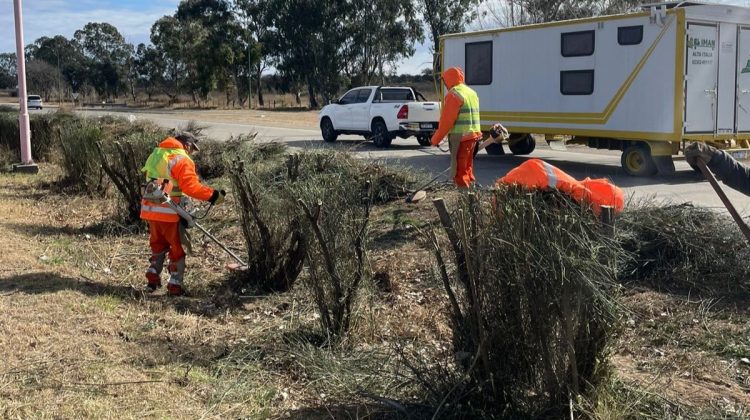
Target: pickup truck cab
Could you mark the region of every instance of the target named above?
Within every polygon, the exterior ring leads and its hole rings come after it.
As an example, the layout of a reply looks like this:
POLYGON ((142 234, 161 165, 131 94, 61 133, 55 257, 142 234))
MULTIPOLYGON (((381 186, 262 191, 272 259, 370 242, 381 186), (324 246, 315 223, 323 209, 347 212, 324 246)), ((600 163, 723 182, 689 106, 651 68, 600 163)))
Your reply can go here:
POLYGON ((408 87, 395 87, 366 86, 351 89, 337 100, 326 106, 321 111, 319 117, 321 132, 325 142, 334 142, 340 134, 362 135, 371 140, 378 147, 388 147, 395 137, 407 138, 415 135, 421 145, 428 146, 431 135, 436 131, 440 115, 440 102, 427 102, 422 95, 408 87))

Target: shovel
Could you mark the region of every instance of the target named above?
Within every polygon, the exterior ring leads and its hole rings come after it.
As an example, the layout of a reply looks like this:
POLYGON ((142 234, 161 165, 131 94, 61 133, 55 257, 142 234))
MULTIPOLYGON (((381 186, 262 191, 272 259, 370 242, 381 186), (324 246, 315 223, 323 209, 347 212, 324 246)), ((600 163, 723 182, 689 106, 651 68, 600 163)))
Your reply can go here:
POLYGON ((748 241, 750 243, 750 227, 746 224, 721 187, 712 172, 707 167, 705 162, 700 158, 696 159, 696 164, 705 177, 709 182, 740 229, 748 241))

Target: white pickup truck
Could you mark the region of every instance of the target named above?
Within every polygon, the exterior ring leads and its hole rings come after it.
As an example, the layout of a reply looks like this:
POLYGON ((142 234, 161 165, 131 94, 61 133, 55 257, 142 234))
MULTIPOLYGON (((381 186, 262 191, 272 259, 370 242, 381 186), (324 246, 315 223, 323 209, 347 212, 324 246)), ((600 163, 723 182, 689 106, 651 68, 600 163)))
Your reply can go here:
POLYGON ((333 143, 340 134, 362 135, 371 140, 378 147, 389 147, 395 137, 406 138, 416 136, 420 145, 429 147, 431 135, 437 130, 440 113, 440 102, 427 102, 422 95, 408 87, 393 87, 365 86, 350 90, 337 100, 326 106, 320 112, 319 119, 321 131, 324 141, 333 143))

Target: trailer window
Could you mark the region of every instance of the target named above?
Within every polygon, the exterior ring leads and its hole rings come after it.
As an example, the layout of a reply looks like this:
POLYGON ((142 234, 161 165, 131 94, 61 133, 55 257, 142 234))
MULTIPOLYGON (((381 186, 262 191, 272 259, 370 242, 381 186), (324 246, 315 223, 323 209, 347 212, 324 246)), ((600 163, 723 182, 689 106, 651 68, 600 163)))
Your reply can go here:
POLYGON ((465 44, 465 81, 467 85, 489 85, 492 81, 492 41, 469 43, 465 44))
POLYGON ((576 70, 572 71, 560 71, 560 92, 564 95, 589 95, 593 93, 594 87, 594 70, 576 70))
POLYGON ((641 43, 643 38, 643 25, 637 26, 618 27, 618 44, 623 45, 636 45, 641 43))
POLYGON ((588 31, 584 31, 564 33, 561 34, 561 55, 564 57, 588 56, 594 54, 595 44, 595 33, 592 29, 588 31))

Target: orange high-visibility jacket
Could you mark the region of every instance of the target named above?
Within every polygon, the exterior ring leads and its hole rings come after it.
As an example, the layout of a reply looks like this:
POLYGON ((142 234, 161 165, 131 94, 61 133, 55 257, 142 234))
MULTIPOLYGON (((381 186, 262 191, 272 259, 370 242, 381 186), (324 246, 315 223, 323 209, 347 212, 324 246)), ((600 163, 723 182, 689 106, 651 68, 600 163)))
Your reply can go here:
MULTIPOLYGON (((452 130, 460 113, 461 109, 464 104, 464 99, 457 92, 450 90, 444 99, 442 106, 441 114, 438 129, 431 138, 432 145, 438 145, 443 138, 452 130)), ((463 84, 465 79, 462 70, 457 67, 452 67, 445 70, 442 74, 443 80, 447 89, 452 89, 459 84, 463 84)), ((469 132, 463 134, 461 141, 467 141, 474 140, 481 138, 482 132, 469 132)))
POLYGON ((558 168, 548 163, 538 159, 530 159, 509 172, 503 177, 497 180, 496 185, 520 185, 530 189, 549 190, 556 189, 570 196, 578 202, 590 204, 597 215, 601 214, 601 206, 613 206, 616 212, 621 212, 624 208, 624 194, 622 190, 605 179, 595 179, 587 178, 582 181, 577 180, 558 168))
MULTIPOLYGON (((159 178, 171 179, 172 201, 176 203, 180 203, 180 196, 184 194, 202 201, 215 201, 219 193, 213 189, 201 184, 196 173, 195 165, 192 159, 184 153, 169 155, 167 168, 164 169, 170 173, 159 174, 159 178)), ((153 203, 142 199, 140 217, 145 220, 167 222, 178 222, 181 216, 164 204, 153 203)), ((173 149, 184 150, 183 144, 175 138, 169 137, 159 144, 158 149, 173 149)))

